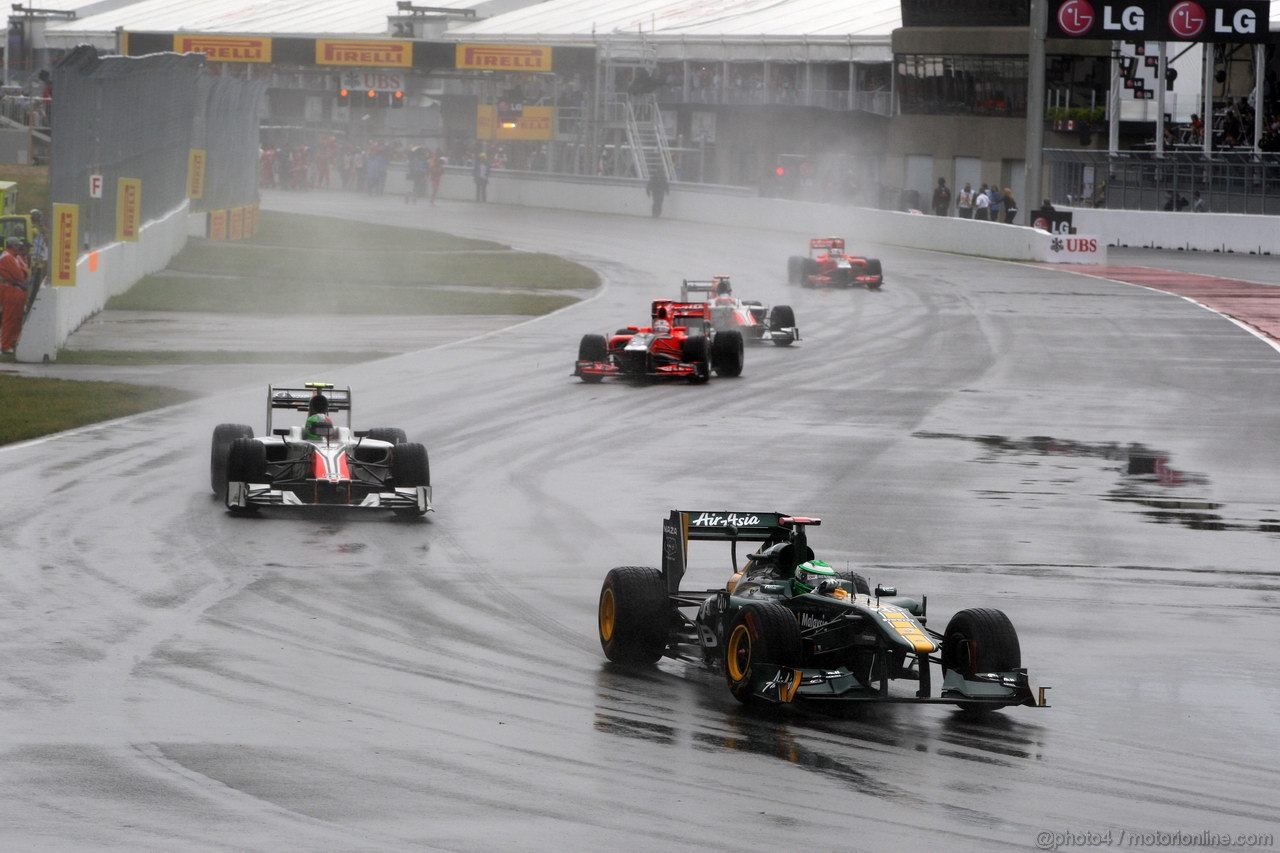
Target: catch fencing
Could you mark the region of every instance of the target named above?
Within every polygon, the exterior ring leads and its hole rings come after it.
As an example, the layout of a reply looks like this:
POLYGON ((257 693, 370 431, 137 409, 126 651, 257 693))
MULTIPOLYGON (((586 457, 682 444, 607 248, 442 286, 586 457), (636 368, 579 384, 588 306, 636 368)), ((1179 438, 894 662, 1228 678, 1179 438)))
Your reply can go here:
POLYGON ((74 50, 54 68, 50 194, 52 203, 79 205, 81 249, 92 250, 118 240, 136 239, 141 224, 161 218, 190 200, 195 208, 241 206, 258 201, 257 142, 258 107, 265 91, 266 81, 210 74, 204 66, 204 57, 197 54, 156 54, 140 57, 100 56, 94 48, 83 46, 74 50), (126 211, 119 202, 122 180, 139 182, 138 211, 126 211), (120 220, 124 214, 136 217, 133 226, 120 220))

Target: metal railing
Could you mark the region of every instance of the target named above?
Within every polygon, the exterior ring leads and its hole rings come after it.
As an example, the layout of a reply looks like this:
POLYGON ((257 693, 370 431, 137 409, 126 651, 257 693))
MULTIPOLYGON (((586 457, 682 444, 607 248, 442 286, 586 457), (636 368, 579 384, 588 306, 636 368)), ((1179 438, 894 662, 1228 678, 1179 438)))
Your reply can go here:
POLYGON ((1158 156, 1150 152, 1119 152, 1114 157, 1105 151, 1055 150, 1045 150, 1050 176, 1051 199, 1056 203, 1138 210, 1191 210, 1197 191, 1209 212, 1220 212, 1280 215, 1280 153, 1217 152, 1207 157, 1202 153, 1178 152, 1158 156))
POLYGON ((835 90, 810 90, 787 88, 763 89, 721 88, 691 88, 686 96, 681 85, 665 85, 658 93, 659 102, 666 104, 682 103, 716 105, 783 105, 810 106, 839 111, 865 111, 887 116, 893 114, 893 96, 887 91, 835 90))

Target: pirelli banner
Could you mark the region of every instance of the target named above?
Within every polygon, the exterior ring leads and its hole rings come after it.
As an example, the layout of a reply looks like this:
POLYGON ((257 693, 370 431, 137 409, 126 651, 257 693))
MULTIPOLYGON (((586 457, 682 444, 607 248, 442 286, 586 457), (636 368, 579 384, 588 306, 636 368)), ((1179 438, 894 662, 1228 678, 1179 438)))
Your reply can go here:
POLYGON ((198 200, 203 198, 205 185, 207 154, 205 149, 189 149, 187 191, 187 197, 192 200, 198 200))
POLYGON ((79 246, 79 204, 53 204, 53 222, 50 271, 50 285, 55 286, 74 286, 76 282, 76 274, 79 246))
POLYGON ((142 180, 137 178, 119 178, 116 197, 116 240, 122 242, 137 242, 140 236, 142 201, 142 180))
POLYGON ((157 52, 201 53, 211 62, 330 68, 411 69, 422 71, 453 69, 476 71, 509 71, 531 73, 590 74, 595 67, 595 47, 558 47, 496 43, 465 43, 376 38, 316 38, 243 34, 206 34, 186 32, 129 32, 121 34, 125 56, 140 56, 157 52))
POLYGON ((553 71, 553 48, 544 46, 527 46, 504 44, 459 44, 456 49, 455 68, 462 70, 513 71, 531 73, 553 71))
POLYGON ((250 239, 256 234, 260 215, 258 203, 250 205, 209 211, 207 222, 207 238, 213 241, 237 241, 250 239))

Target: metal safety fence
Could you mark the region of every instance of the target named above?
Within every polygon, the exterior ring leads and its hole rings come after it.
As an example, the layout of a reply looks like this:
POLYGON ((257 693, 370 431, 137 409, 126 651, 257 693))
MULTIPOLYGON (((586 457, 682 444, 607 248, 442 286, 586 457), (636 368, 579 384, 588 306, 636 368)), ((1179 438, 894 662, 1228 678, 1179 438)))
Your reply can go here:
POLYGON ((1215 152, 1211 155, 1187 152, 1170 152, 1160 156, 1150 152, 1119 152, 1112 157, 1105 151, 1050 150, 1045 150, 1052 199, 1055 203, 1116 209, 1191 211, 1198 193, 1204 212, 1280 215, 1280 153, 1215 152))
POLYGON ((80 249, 91 250, 118 240, 136 239, 141 224, 162 217, 190 199, 195 207, 246 205, 258 200, 257 137, 258 106, 266 88, 263 81, 211 75, 205 68, 203 55, 162 53, 140 57, 102 56, 92 47, 83 46, 72 51, 54 68, 51 131, 50 196, 52 203, 78 206, 80 249))

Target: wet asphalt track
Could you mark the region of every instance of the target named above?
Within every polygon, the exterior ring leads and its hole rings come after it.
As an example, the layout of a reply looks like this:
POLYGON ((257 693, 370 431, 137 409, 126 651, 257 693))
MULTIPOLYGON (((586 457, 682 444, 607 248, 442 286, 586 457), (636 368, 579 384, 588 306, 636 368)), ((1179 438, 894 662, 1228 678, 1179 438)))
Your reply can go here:
MULTIPOLYGON (((1220 318, 1174 297, 1054 271, 902 250, 883 250, 888 280, 883 293, 787 291, 780 273, 808 235, 456 204, 408 212, 397 200, 272 196, 268 206, 426 224, 581 258, 610 278, 594 301, 505 332, 325 376, 355 389, 356 426, 398 425, 430 446, 439 512, 424 524, 379 517, 266 513, 259 520, 228 517, 207 490, 208 435, 217 421, 262 424, 265 384, 316 377, 283 375, 183 407, 0 451, 0 609, 0 844, 9 849, 602 850, 1032 850, 1041 831, 1275 832, 1280 817, 1274 646, 1280 633, 1279 352, 1220 318), (1051 686, 1052 710, 1016 708, 977 723, 942 707, 885 706, 837 717, 801 712, 756 715, 739 709, 719 679, 675 663, 631 673, 606 666, 594 634, 598 583, 612 564, 657 564, 660 520, 672 508, 806 512, 826 519, 810 540, 822 558, 928 597, 932 625, 967 606, 998 606, 1013 618, 1032 677, 1051 686), (642 319, 651 296, 673 294, 680 278, 732 273, 739 294, 794 305, 805 340, 793 349, 750 349, 744 377, 699 387, 583 386, 568 376, 579 335, 642 319)), ((719 585, 728 576, 722 553, 695 545, 692 585, 719 585)))

